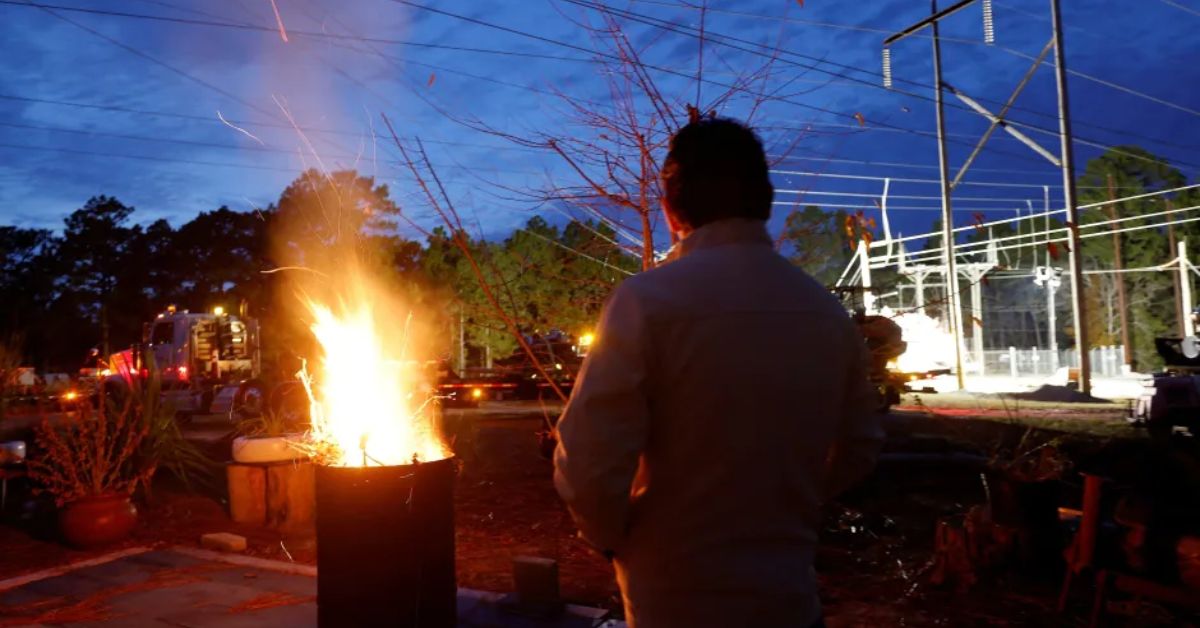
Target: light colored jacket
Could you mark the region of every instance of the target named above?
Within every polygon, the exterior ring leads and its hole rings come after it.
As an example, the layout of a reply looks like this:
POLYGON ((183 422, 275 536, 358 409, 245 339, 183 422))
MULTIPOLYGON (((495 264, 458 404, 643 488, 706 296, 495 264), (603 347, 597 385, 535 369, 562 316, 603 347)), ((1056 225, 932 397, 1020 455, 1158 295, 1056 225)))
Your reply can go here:
POLYGON ((558 427, 559 444, 555 454, 555 484, 587 540, 613 554, 629 620, 639 628, 663 627, 809 626, 820 614, 812 562, 823 500, 864 477, 872 469, 883 436, 868 379, 864 342, 844 308, 822 286, 775 252, 762 220, 723 220, 699 228, 679 243, 676 260, 623 281, 607 304, 590 353, 558 427))

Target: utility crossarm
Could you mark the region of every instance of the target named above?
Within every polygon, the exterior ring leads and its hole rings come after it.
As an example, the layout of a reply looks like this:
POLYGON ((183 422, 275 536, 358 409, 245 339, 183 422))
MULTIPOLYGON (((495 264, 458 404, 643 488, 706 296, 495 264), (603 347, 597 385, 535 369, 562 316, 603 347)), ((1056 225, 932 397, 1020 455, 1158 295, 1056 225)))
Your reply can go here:
MULTIPOLYGON (((969 107, 992 122, 992 126, 999 126, 1011 135, 1048 160, 1057 167, 1061 167, 1061 162, 1058 158, 1022 132, 1011 126, 1002 118, 994 114, 970 97, 947 82, 943 81, 942 85, 955 96, 969 107)), ((965 168, 960 171, 959 177, 965 173, 965 168)))
MULTIPOLYGON (((964 100, 970 106, 978 112, 990 117, 991 123, 974 148, 959 169, 950 185, 952 190, 957 186, 980 153, 998 126, 1003 126, 1011 135, 1015 130, 1004 121, 1010 108, 1041 65, 1047 55, 1053 50, 1055 40, 1051 39, 1046 45, 1014 89, 1007 101, 995 116, 990 116, 986 109, 981 106, 972 105, 970 101, 964 100)), ((958 91, 951 87, 943 81, 943 85, 949 88, 957 97, 964 98, 958 91)), ((1055 165, 1059 165, 1058 159, 1043 152, 1038 152, 1049 158, 1055 165)))
POLYGON ((974 3, 977 0, 963 0, 926 18, 915 23, 899 32, 895 33, 884 40, 884 47, 892 45, 892 44, 916 33, 925 28, 934 25, 938 20, 949 16, 961 10, 974 3))

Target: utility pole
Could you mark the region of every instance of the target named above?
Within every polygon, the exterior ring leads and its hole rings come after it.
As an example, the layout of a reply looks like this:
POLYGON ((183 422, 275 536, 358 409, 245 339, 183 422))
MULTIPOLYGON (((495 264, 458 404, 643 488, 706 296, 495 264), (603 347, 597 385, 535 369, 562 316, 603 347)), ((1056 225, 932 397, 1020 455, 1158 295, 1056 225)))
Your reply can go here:
POLYGON ((955 368, 958 388, 962 390, 965 386, 963 367, 963 351, 962 340, 963 328, 958 277, 955 267, 955 246, 950 192, 951 188, 945 134, 944 93, 945 85, 942 79, 941 54, 939 31, 939 21, 964 9, 976 0, 962 0, 939 12, 937 0, 931 0, 931 15, 885 39, 883 55, 884 67, 884 87, 891 88, 890 46, 895 43, 928 27, 932 30, 932 45, 934 76, 936 123, 942 204, 942 247, 944 286, 948 316, 948 325, 955 344, 955 368))
POLYGON ((1057 274, 1053 274, 1046 282, 1047 294, 1048 322, 1049 322, 1048 340, 1051 351, 1051 369, 1057 372, 1059 361, 1059 354, 1056 333, 1057 318, 1056 311, 1055 294, 1060 281, 1057 274))
POLYGON ((1059 362, 1057 336, 1056 332, 1057 322, 1056 301, 1055 297, 1056 291, 1061 283, 1061 270, 1048 265, 1036 269, 1034 279, 1035 284, 1046 287, 1048 327, 1048 339, 1050 358, 1050 366, 1052 371, 1057 371, 1059 362))
MULTIPOLYGON (((945 268, 947 306, 949 310, 950 331, 955 343, 955 366, 958 389, 965 388, 963 368, 961 339, 963 331, 958 276, 955 267, 953 220, 951 203, 945 129, 944 98, 942 82, 941 52, 938 19, 932 21, 932 45, 934 74, 936 121, 940 183, 942 202, 943 252, 943 264, 945 268)), ((931 10, 934 15, 938 14, 937 0, 931 0, 931 10)))
MULTIPOLYGON (((1045 259, 1045 285, 1047 293, 1048 341, 1050 356, 1051 370, 1056 372, 1059 364, 1059 353, 1057 339, 1057 318, 1055 293, 1060 284, 1059 273, 1052 265, 1053 260, 1050 253, 1051 237, 1051 225, 1049 191, 1049 186, 1043 186, 1044 198, 1045 233, 1046 240, 1044 245, 1045 259)), ((1039 280, 1035 279, 1035 283, 1039 280)))
POLYGON ((1086 325, 1086 306, 1084 294, 1082 260, 1080 246, 1078 212, 1074 173, 1073 136, 1071 130, 1066 61, 1063 37, 1063 25, 1059 0, 1050 0, 1054 33, 1056 71, 1061 149, 1061 165, 1063 180, 1063 189, 1070 240, 1069 252, 1073 309, 1073 321, 1079 365, 1080 392, 1086 395, 1091 393, 1091 369, 1088 337, 1086 325))
MULTIPOLYGON (((1134 370, 1132 348, 1128 320, 1126 291, 1123 275, 1123 259, 1121 237, 1118 231, 1116 222, 1117 214, 1115 203, 1111 203, 1107 206, 1110 219, 1113 242, 1115 278, 1117 291, 1124 359, 1124 364, 1130 371, 1134 370)), ((1114 179, 1111 173, 1107 174, 1107 190, 1110 201, 1116 201, 1116 195, 1114 179)))
MULTIPOLYGON (((1182 338, 1187 336, 1184 321, 1187 316, 1183 309, 1181 297, 1181 282, 1180 275, 1177 273, 1173 275, 1175 310, 1177 314, 1177 324, 1180 336, 1182 338)), ((1174 214, 1169 214, 1169 220, 1167 224, 1168 231, 1170 252, 1177 252, 1176 236, 1174 228, 1174 214)), ((1173 210, 1173 204, 1170 199, 1166 199, 1165 204, 1168 210, 1173 210)))
POLYGON ((1191 281, 1189 273, 1191 269, 1187 254, 1186 239, 1178 241, 1178 273, 1181 285, 1182 305, 1181 316, 1183 320, 1184 332, 1184 337, 1190 337, 1195 335, 1195 325, 1191 315, 1192 309, 1191 281))
POLYGON ((872 290, 872 286, 869 251, 865 240, 860 240, 857 249, 857 253, 861 267, 861 274, 862 300, 864 314, 871 315, 875 314, 875 296, 872 290))

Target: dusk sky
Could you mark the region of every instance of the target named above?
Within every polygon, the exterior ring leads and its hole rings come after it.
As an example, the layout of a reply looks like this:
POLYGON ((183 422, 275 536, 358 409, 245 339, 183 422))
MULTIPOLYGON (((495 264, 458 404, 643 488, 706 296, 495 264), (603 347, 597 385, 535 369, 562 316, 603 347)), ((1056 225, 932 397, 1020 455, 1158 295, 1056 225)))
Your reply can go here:
MULTIPOLYGON (((530 189, 569 174, 554 156, 469 129, 450 117, 472 117, 517 136, 576 133, 559 93, 606 107, 607 85, 584 50, 594 46, 578 22, 596 19, 596 13, 567 0, 392 1, 275 0, 289 41, 283 42, 270 0, 49 0, 45 2, 0 1, 4 62, 0 64, 0 223, 52 228, 93 195, 108 194, 136 207, 138 223, 164 218, 176 225, 223 204, 239 211, 269 204, 304 167, 342 168, 354 167, 391 185, 393 198, 431 227, 434 223, 401 170, 379 114, 387 113, 402 136, 424 141, 462 212, 491 237, 529 219, 535 206, 515 199, 505 189, 530 189), (312 148, 290 127, 280 103, 306 132, 312 148)), ((891 183, 893 222, 899 232, 922 233, 938 215, 936 153, 929 39, 907 39, 893 48, 894 92, 881 88, 880 61, 883 38, 928 14, 929 3, 916 1, 717 0, 710 3, 704 28, 713 36, 780 47, 769 89, 777 95, 753 120, 772 152, 796 144, 778 170, 811 174, 776 174, 777 201, 850 208, 871 207, 886 177, 912 180, 891 183)), ((1079 169, 1105 145, 1136 144, 1167 158, 1192 179, 1200 168, 1200 0, 1064 0, 1065 34, 1079 169)), ((984 45, 979 3, 948 19, 943 28, 945 80, 997 110, 1051 36, 1048 0, 995 0, 995 46, 984 45)), ((996 135, 956 193, 957 223, 968 224, 976 212, 1009 217, 1030 198, 1040 210, 1043 184, 1060 200, 1061 175, 1051 164, 1002 132, 996 135)), ((696 70, 700 0, 614 0, 609 6, 678 25, 676 33, 632 21, 625 27, 671 100, 694 100, 696 70)), ((1017 101, 1011 117, 1051 152, 1058 153, 1053 69, 1047 62, 1017 101)), ((765 59, 709 40, 701 99, 765 59)), ((987 122, 947 95, 952 168, 961 163, 987 122)), ((744 98, 718 112, 739 119, 747 114, 744 98)))

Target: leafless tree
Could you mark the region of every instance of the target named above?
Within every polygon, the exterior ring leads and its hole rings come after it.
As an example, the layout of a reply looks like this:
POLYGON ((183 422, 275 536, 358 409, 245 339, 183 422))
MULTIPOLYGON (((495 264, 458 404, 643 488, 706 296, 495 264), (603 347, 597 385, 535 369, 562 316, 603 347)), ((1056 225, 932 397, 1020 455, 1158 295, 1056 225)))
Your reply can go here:
MULTIPOLYGON (((519 198, 539 204, 565 205, 582 217, 603 222, 615 230, 627 250, 641 258, 643 270, 654 266, 656 259, 655 234, 662 194, 660 170, 671 136, 688 121, 719 114, 736 105, 740 119, 752 126, 765 103, 776 97, 787 85, 772 85, 778 48, 754 58, 763 61, 750 69, 737 71, 715 51, 707 58, 724 64, 733 80, 711 81, 705 77, 705 5, 699 6, 700 28, 684 31, 696 38, 697 48, 695 73, 667 69, 665 75, 677 79, 668 87, 662 79, 665 70, 642 60, 650 49, 661 41, 663 32, 643 45, 634 44, 620 13, 596 1, 566 0, 567 4, 585 7, 586 13, 573 20, 592 43, 592 66, 607 88, 608 102, 600 103, 554 89, 565 123, 562 134, 537 131, 526 134, 504 131, 477 117, 449 116, 467 126, 527 148, 539 149, 554 155, 564 166, 543 186, 533 189, 504 188, 519 198)), ((774 160, 789 154, 797 138, 774 160)))

